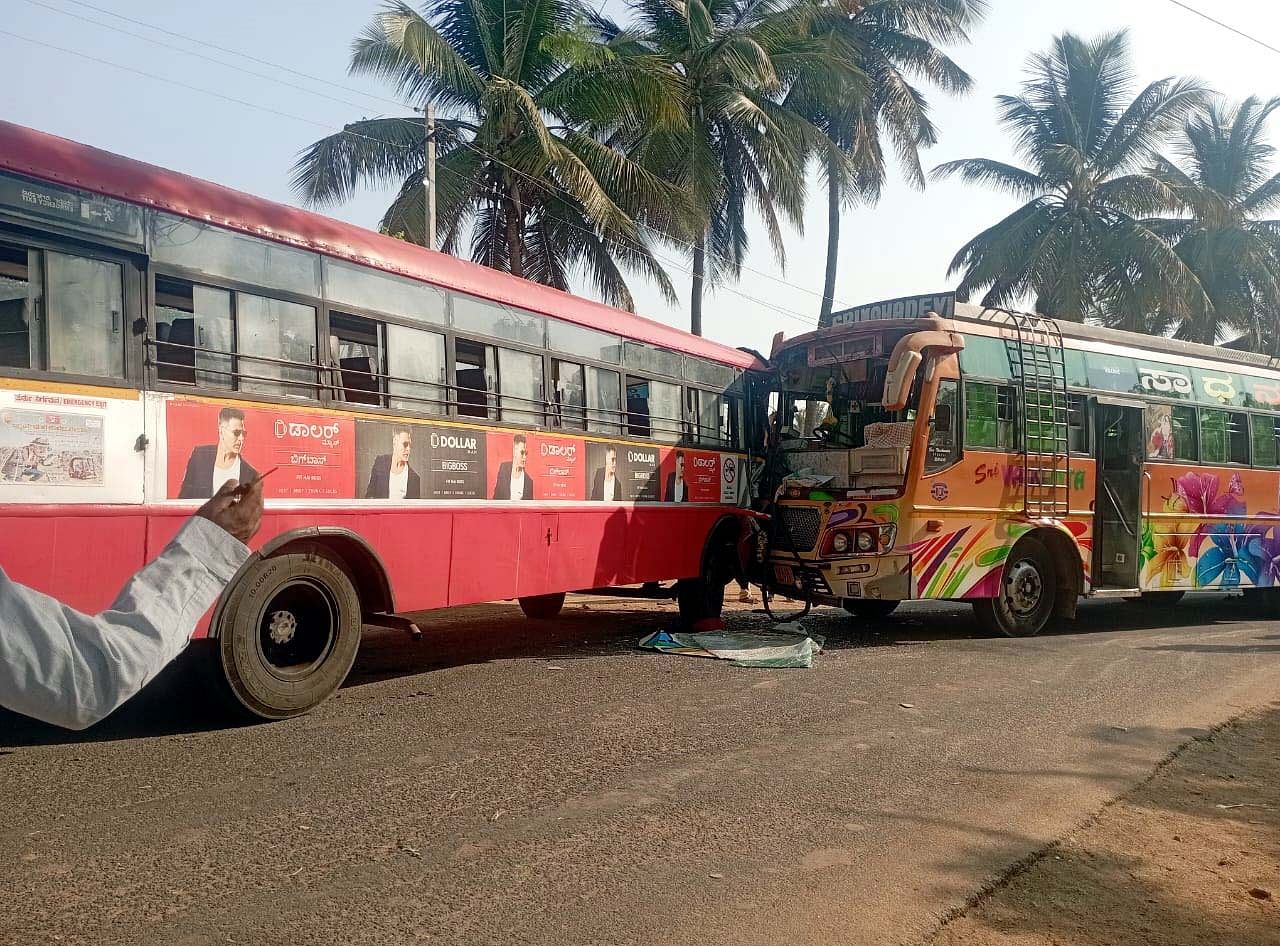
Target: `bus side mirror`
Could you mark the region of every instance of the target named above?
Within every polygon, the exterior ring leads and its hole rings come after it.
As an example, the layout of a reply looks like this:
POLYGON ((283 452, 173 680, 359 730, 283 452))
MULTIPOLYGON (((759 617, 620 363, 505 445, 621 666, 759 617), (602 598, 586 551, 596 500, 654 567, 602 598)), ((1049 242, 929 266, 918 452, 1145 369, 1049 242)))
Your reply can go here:
POLYGON ((885 379, 882 406, 888 410, 900 410, 906 405, 916 373, 923 360, 923 354, 917 350, 907 350, 900 353, 896 351, 890 363, 885 379))

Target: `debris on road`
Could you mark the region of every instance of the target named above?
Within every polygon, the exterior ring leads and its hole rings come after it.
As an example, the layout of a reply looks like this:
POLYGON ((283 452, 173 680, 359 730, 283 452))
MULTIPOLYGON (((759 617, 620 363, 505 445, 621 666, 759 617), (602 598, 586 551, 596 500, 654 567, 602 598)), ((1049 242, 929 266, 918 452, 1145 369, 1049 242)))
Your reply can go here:
POLYGON ((695 633, 677 633, 658 631, 645 637, 639 643, 640 647, 667 653, 729 660, 734 666, 756 668, 811 668, 815 654, 821 654, 824 638, 807 633, 798 622, 787 622, 764 632, 736 632, 714 631, 695 633))

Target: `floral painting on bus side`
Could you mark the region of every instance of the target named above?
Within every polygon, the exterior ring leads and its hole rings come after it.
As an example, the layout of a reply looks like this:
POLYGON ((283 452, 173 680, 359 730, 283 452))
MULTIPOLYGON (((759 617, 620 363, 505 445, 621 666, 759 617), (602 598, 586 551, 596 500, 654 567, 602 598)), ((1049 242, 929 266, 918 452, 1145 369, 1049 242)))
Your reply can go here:
POLYGON ((1145 590, 1217 588, 1270 587, 1280 583, 1280 503, 1275 496, 1277 474, 1250 469, 1225 474, 1192 470, 1171 474, 1168 494, 1161 498, 1159 510, 1145 520, 1141 539, 1142 585, 1145 590), (1265 489, 1274 508, 1249 514, 1249 488, 1253 486, 1255 495, 1265 489), (1222 521, 1237 516, 1240 522, 1222 521))

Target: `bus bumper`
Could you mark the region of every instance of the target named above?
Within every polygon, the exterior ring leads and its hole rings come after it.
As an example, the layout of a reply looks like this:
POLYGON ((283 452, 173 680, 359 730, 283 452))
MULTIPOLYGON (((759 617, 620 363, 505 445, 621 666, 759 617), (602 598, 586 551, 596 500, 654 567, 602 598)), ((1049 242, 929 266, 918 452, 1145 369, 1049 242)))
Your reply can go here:
POLYGON ((909 554, 886 554, 826 560, 801 560, 783 554, 770 557, 768 578, 771 591, 788 597, 807 598, 815 602, 837 605, 844 599, 908 600, 911 596, 911 562, 909 554))

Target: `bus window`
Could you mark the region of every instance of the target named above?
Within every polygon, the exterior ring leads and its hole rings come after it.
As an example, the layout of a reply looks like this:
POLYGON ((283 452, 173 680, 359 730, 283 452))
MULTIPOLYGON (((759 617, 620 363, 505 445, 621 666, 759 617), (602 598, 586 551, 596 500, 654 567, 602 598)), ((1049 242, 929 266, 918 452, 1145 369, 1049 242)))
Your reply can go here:
POLYGON ((586 428, 586 390, 584 366, 558 359, 552 359, 553 380, 554 422, 556 426, 581 430, 586 428))
POLYGON ((391 396, 390 406, 394 409, 436 414, 446 413, 447 397, 443 384, 446 378, 445 339, 441 334, 389 324, 385 326, 387 355, 388 392, 391 396))
POLYGON ((721 432, 723 400, 719 394, 688 387, 686 394, 688 401, 688 414, 694 437, 699 442, 711 445, 720 445, 722 436, 721 432))
POLYGON ((1197 430, 1195 408, 1181 405, 1173 405, 1171 412, 1171 424, 1173 444, 1172 459, 1196 462, 1198 457, 1197 442, 1197 430))
POLYGON ((1203 463, 1247 464, 1249 460, 1249 437, 1246 413, 1201 409, 1200 414, 1200 458, 1203 463))
POLYGON ((316 312, 313 307, 245 293, 236 293, 240 387, 241 391, 299 397, 314 397, 316 382, 316 312))
POLYGON ((556 352, 584 357, 582 358, 616 364, 621 360, 622 342, 620 337, 607 334, 556 319, 548 319, 548 348, 556 352))
POLYGON ((492 393, 497 389, 497 361, 495 348, 479 342, 458 338, 455 343, 455 364, 457 411, 460 416, 496 418, 496 402, 492 393))
POLYGON ((124 327, 122 273, 118 264, 52 252, 45 253, 48 290, 47 310, 49 371, 119 378, 124 376, 124 327))
POLYGON ((1017 424, 1015 411, 1016 394, 1012 386, 967 381, 965 385, 965 435, 964 444, 969 447, 1002 450, 1016 450, 1017 424))
POLYGON ((318 254, 224 229, 207 223, 156 212, 152 228, 152 254, 154 262, 167 266, 176 266, 217 278, 231 279, 242 283, 314 297, 321 296, 320 259, 318 254))
POLYGON ((22 248, 0 245, 0 367, 35 369, 42 367, 44 362, 38 319, 41 284, 39 253, 22 248))
POLYGON ((730 449, 737 449, 740 445, 741 407, 740 399, 730 396, 726 396, 721 399, 720 414, 719 440, 721 445, 730 449))
POLYGON ((959 394, 957 380, 943 379, 939 383, 934 413, 930 420, 929 435, 924 468, 926 473, 935 473, 952 465, 960 459, 959 443, 956 434, 959 394))
POLYGON ((230 291, 203 286, 180 280, 156 276, 154 327, 156 342, 157 376, 159 380, 229 390, 234 387, 233 368, 234 332, 230 291))
POLYGON ((499 412, 502 420, 513 423, 531 425, 540 424, 542 419, 543 375, 543 359, 540 355, 503 348, 498 348, 498 370, 499 412))
POLYGON ((1089 435, 1087 402, 1084 395, 1076 394, 1068 394, 1068 445, 1071 452, 1076 455, 1087 455, 1089 451, 1089 435))
POLYGON ((452 295, 453 303, 453 323, 458 329, 540 347, 545 345, 546 321, 543 317, 500 304, 456 293, 452 295))
POLYGON ((1250 416, 1253 465, 1261 467, 1275 467, 1280 465, 1280 417, 1269 415, 1255 414, 1250 416))
POLYGON ((680 439, 683 425, 681 415, 681 388, 677 385, 643 379, 627 377, 627 404, 628 432, 641 436, 650 436, 656 440, 676 442, 680 439))
POLYGON ((610 370, 587 366, 586 373, 588 420, 588 427, 591 431, 616 434, 621 432, 622 406, 620 378, 618 373, 610 370))
POLYGON ((335 393, 338 399, 348 403, 368 404, 377 406, 382 404, 383 348, 381 342, 381 324, 372 320, 339 312, 330 312, 330 348, 332 360, 338 369, 338 387, 335 393))

